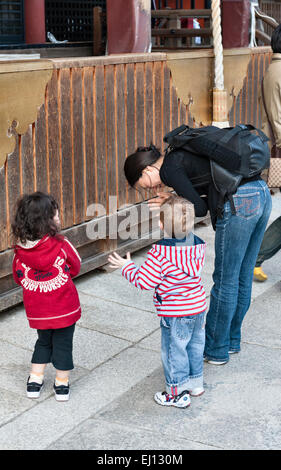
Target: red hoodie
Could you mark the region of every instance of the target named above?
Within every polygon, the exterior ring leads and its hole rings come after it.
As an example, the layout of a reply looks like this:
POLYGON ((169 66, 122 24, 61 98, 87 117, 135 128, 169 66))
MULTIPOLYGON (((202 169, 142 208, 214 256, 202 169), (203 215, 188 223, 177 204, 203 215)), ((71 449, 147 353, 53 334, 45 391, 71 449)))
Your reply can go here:
POLYGON ((15 282, 23 287, 23 300, 30 327, 37 329, 55 329, 67 327, 75 323, 81 317, 81 309, 78 294, 72 278, 80 272, 81 259, 78 253, 71 243, 63 236, 56 237, 46 236, 40 240, 34 241, 28 241, 25 245, 21 244, 17 244, 14 251, 15 253, 13 263, 13 274, 15 282))

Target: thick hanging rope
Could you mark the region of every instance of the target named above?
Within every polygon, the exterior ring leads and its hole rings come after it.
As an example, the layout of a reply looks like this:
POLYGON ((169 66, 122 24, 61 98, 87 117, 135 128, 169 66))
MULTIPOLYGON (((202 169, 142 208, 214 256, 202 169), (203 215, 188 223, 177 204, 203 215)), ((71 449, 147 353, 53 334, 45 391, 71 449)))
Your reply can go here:
POLYGON ((250 42, 249 47, 253 47, 257 46, 256 39, 255 40, 256 26, 256 7, 259 7, 258 1, 252 1, 250 6, 251 10, 251 21, 250 38, 250 42))
POLYGON ((223 49, 222 44, 221 21, 221 15, 220 0, 212 0, 211 8, 212 14, 212 23, 213 43, 215 59, 215 68, 214 87, 219 90, 224 90, 224 83, 223 60, 223 49))

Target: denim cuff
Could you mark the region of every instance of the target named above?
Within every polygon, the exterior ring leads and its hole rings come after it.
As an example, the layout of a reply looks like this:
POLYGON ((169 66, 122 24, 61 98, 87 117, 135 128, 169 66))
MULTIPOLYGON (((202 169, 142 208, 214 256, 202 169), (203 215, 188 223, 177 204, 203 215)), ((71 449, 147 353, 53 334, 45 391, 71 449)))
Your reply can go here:
POLYGON ((195 389, 195 388, 199 388, 203 387, 203 375, 199 376, 190 376, 188 380, 182 383, 178 384, 170 384, 166 383, 166 392, 171 395, 178 395, 184 391, 187 390, 187 391, 191 391, 195 389))

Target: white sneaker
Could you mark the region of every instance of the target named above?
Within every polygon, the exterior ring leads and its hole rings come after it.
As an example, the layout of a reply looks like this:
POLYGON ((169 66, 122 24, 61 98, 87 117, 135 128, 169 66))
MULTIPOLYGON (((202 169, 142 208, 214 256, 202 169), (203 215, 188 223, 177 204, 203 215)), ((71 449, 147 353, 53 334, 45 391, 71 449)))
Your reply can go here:
POLYGON ((222 361, 210 360, 206 358, 205 357, 204 361, 210 364, 215 365, 223 365, 227 363, 229 362, 227 361, 222 361))
POLYGON ((194 390, 189 390, 189 392, 190 396, 195 397, 197 397, 203 395, 205 391, 203 387, 198 387, 196 388, 192 389, 194 390))
POLYGON ((54 388, 55 396, 56 400, 59 401, 68 401, 70 395, 69 384, 65 385, 64 384, 58 385, 57 386, 55 381, 53 388, 54 388))
POLYGON ((171 395, 164 391, 165 392, 157 392, 154 397, 154 400, 159 404, 165 406, 173 406, 181 408, 186 408, 191 405, 189 404, 191 403, 190 398, 188 391, 184 391, 180 394, 175 396, 171 395))

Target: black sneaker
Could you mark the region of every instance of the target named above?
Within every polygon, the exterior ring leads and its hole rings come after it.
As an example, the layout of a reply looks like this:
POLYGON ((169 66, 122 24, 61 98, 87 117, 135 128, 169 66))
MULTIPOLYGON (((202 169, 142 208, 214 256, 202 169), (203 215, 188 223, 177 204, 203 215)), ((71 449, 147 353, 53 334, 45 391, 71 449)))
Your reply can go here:
POLYGON ((30 377, 28 377, 27 386, 27 391, 26 389, 27 397, 30 398, 39 398, 40 396, 40 394, 44 384, 44 381, 40 384, 36 382, 29 382, 30 377))
POLYGON ((68 401, 69 399, 70 392, 69 385, 61 385, 57 386, 54 382, 54 387, 55 397, 57 401, 68 401))

